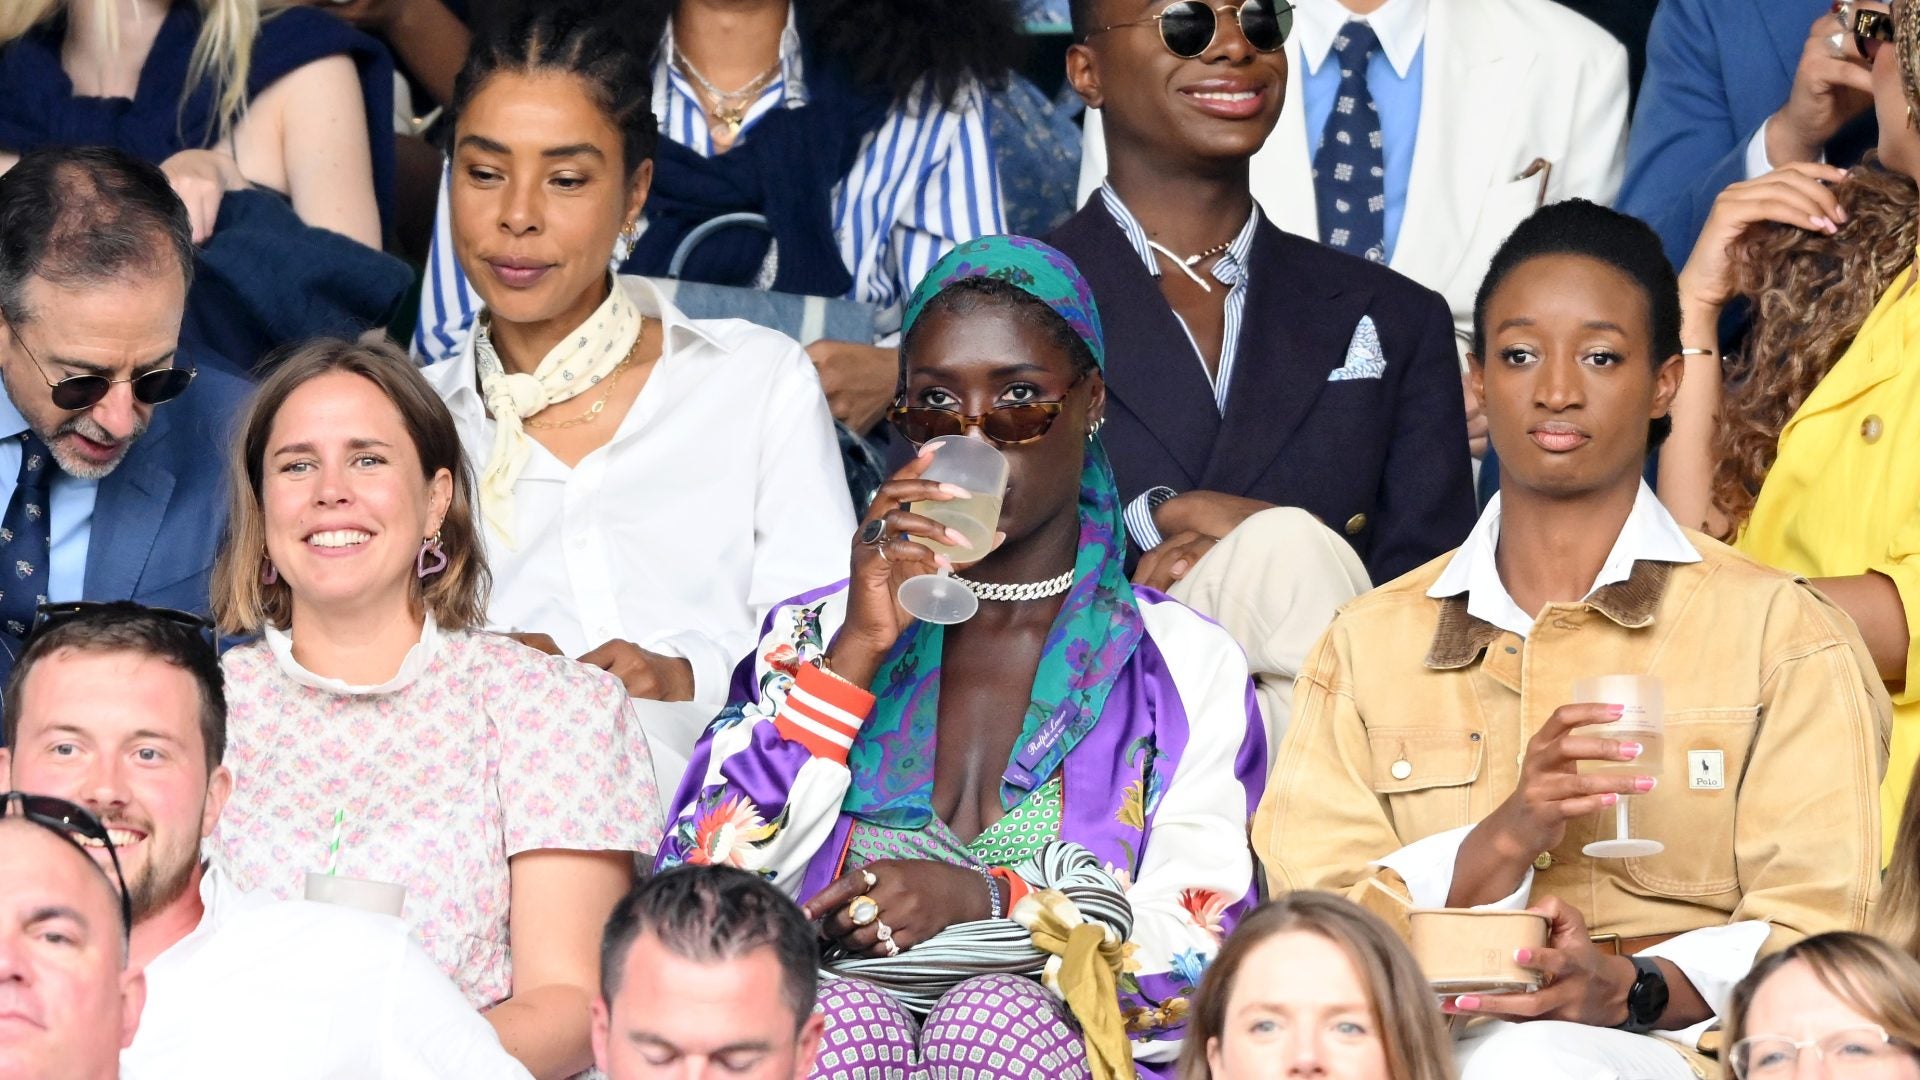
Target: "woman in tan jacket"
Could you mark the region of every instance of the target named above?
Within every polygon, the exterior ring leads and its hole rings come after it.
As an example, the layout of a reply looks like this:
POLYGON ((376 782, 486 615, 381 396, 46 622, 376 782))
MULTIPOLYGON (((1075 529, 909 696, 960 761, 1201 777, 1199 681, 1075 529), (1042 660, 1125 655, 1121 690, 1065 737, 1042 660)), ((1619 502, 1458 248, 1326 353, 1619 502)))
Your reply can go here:
POLYGON ((1545 976, 1536 994, 1460 996, 1449 1010, 1481 1018, 1458 1043, 1463 1077, 1690 1076, 1703 1065, 1698 1046, 1719 1002, 1759 955, 1815 932, 1863 927, 1876 889, 1880 822, 1875 792, 1885 763, 1891 705, 1853 623, 1812 589, 1673 521, 1640 478, 1679 383, 1678 300, 1673 274, 1646 225, 1577 200, 1541 209, 1502 245, 1477 301, 1471 376, 1486 403, 1502 486, 1463 547, 1348 605, 1310 656, 1297 685, 1294 717, 1252 832, 1274 887, 1345 890, 1378 912, 1416 905, 1535 907, 1553 920, 1549 947, 1516 958, 1545 976), (1577 730, 1607 720, 1609 705, 1572 705, 1574 679, 1617 672, 1658 676, 1666 699, 1665 742, 1598 739, 1577 730), (1613 832, 1616 802, 1629 795, 1632 834, 1663 842, 1663 853, 1628 859, 1594 859, 1582 847, 1613 832), (1643 769, 1585 776, 1581 761, 1633 762, 1653 752, 1643 769))

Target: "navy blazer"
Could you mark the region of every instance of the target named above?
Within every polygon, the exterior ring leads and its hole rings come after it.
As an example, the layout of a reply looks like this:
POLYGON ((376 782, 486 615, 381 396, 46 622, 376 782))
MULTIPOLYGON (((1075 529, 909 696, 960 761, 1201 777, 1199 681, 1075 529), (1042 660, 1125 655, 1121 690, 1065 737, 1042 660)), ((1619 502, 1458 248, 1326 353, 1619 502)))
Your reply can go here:
MULTIPOLYGON (((1648 37, 1646 72, 1630 131, 1624 181, 1615 205, 1654 227, 1673 266, 1683 266, 1719 192, 1744 178, 1748 143, 1766 120, 1787 101, 1811 23, 1830 7, 1828 0, 1663 0, 1656 10, 1648 37)), ((1842 129, 1826 146, 1827 161, 1848 168, 1877 143, 1877 126, 1871 109, 1842 129)))
POLYGON ((1047 239, 1074 260, 1090 284, 1100 311, 1107 353, 1108 420, 1101 436, 1113 461, 1124 502, 1153 487, 1213 491, 1307 509, 1353 544, 1375 582, 1385 582, 1461 544, 1476 519, 1462 392, 1451 314, 1444 297, 1386 268, 1283 232, 1261 215, 1250 253, 1248 294, 1225 414, 1221 413, 1188 335, 1098 194, 1047 239), (1343 364, 1361 317, 1373 319, 1387 365, 1380 377, 1328 381, 1343 364))
MULTIPOLYGON (((210 572, 225 529, 228 504, 226 465, 231 432, 252 389, 252 383, 204 363, 194 381, 180 398, 154 407, 147 431, 130 449, 121 463, 100 482, 93 514, 83 588, 83 600, 130 599, 146 605, 207 613, 210 607, 210 572)), ((11 649, 0 648, 0 682, 11 672, 14 659, 11 649)))

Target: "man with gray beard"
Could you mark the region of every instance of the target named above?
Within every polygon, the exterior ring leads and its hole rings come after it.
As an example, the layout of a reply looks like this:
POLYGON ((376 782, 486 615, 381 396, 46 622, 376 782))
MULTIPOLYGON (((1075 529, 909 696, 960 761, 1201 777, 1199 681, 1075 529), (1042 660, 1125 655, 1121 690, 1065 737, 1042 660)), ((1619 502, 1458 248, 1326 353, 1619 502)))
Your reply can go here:
POLYGON ((0 678, 10 671, 37 604, 50 600, 123 599, 203 613, 208 609, 208 576, 225 521, 224 449, 230 420, 250 389, 244 380, 179 361, 176 346, 195 258, 187 212, 160 170, 110 148, 57 147, 26 154, 0 181, 0 434, 0 678))

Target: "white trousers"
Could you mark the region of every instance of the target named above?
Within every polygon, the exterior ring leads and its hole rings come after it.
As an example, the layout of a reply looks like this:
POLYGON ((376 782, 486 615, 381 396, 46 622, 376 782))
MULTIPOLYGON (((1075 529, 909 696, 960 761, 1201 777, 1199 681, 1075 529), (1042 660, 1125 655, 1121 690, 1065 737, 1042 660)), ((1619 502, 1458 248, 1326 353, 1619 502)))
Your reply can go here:
POLYGON ((1329 625, 1339 606, 1371 588, 1364 565, 1351 547, 1310 513, 1291 506, 1256 512, 1224 538, 1169 590, 1171 596, 1222 625, 1246 652, 1266 727, 1268 761, 1273 762, 1290 717, 1293 683, 1310 650, 1329 625))
POLYGON ((1685 1058, 1675 1048, 1653 1037, 1568 1022, 1548 1021, 1517 1023, 1494 1021, 1475 1025, 1458 1038, 1455 1045, 1461 1080, 1695 1080, 1695 1074, 1685 1058))

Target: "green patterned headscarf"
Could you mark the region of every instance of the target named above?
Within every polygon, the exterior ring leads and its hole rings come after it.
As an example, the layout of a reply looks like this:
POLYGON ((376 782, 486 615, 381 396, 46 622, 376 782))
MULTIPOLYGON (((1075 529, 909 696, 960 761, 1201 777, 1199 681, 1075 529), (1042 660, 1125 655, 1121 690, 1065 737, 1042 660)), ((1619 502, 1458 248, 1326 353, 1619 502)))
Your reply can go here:
MULTIPOLYGON (((1087 442, 1079 496, 1080 539, 1072 585, 1046 639, 1021 733, 1001 780, 1002 806, 1011 809, 1058 771, 1062 760, 1098 720, 1111 688, 1141 639, 1142 622, 1124 567, 1125 535, 1116 481, 1102 445, 1096 437, 1087 442)), ((871 685, 878 698, 871 720, 861 728, 848 758, 853 781, 842 807, 851 815, 892 828, 919 828, 931 821, 934 753, 944 635, 940 625, 916 623, 902 637, 871 685)), ((1068 256, 1037 240, 1014 236, 990 236, 959 245, 929 271, 906 304, 903 330, 912 328, 933 298, 955 283, 972 278, 989 278, 1009 284, 1045 303, 1074 330, 1103 369, 1105 356, 1097 310, 1088 284, 1068 256)))

